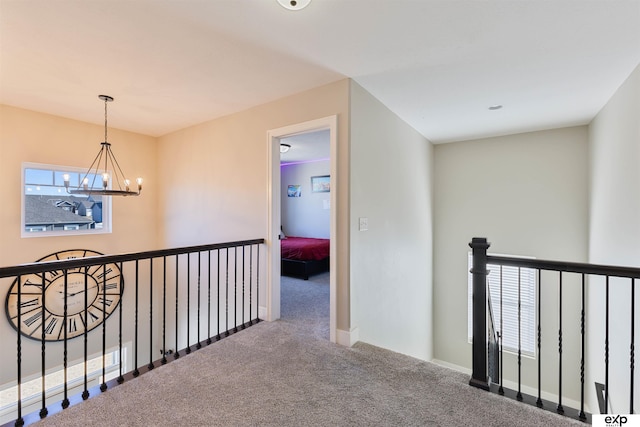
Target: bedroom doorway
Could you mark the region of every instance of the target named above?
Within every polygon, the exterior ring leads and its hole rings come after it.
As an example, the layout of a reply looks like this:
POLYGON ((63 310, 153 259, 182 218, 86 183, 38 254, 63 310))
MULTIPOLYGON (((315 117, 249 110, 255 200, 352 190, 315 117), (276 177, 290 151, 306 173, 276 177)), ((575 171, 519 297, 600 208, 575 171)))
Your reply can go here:
MULTIPOLYGON (((337 229, 336 225, 337 199, 338 178, 337 173, 337 115, 315 120, 268 131, 269 157, 269 193, 268 250, 267 256, 268 280, 266 292, 266 306, 260 317, 271 321, 280 318, 280 309, 281 305, 280 296, 281 267, 280 236, 282 221, 282 198, 287 196, 288 188, 281 184, 302 185, 300 191, 304 191, 303 183, 283 183, 281 179, 280 150, 281 143, 294 145, 296 140, 307 140, 309 151, 315 147, 311 146, 314 137, 324 137, 328 139, 328 174, 321 174, 320 181, 328 179, 324 176, 329 174, 331 190, 318 200, 321 210, 329 211, 328 236, 331 242, 330 248, 329 267, 329 337, 332 342, 336 342, 337 330, 336 313, 337 309, 336 296, 336 265, 337 229)), ((306 188, 307 197, 310 197, 310 181, 306 188)), ((293 159, 293 153, 288 157, 293 159)))

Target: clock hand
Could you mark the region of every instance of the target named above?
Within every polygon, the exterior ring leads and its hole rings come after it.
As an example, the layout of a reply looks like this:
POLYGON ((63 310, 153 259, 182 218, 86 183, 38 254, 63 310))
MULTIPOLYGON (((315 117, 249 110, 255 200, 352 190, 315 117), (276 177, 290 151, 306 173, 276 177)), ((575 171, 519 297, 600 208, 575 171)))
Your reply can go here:
MULTIPOLYGON (((97 287, 98 286, 93 286, 86 289, 83 289, 79 291, 72 293, 68 293, 67 295, 68 297, 72 297, 79 294, 84 292, 87 290, 92 289, 97 287)), ((66 292, 62 291, 58 291, 59 293, 63 294, 66 292)))

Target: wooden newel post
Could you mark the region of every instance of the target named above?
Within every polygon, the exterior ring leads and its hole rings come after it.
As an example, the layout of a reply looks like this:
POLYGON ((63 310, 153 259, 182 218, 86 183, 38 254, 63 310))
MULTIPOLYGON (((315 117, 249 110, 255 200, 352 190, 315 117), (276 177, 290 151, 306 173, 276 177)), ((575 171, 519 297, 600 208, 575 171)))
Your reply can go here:
POLYGON ((490 246, 486 238, 480 238, 474 237, 469 245, 472 249, 473 264, 471 269, 473 290, 472 299, 472 319, 473 323, 472 352, 472 376, 469 383, 472 386, 484 389, 489 391, 489 386, 487 374, 487 301, 486 282, 489 271, 487 269, 487 250, 490 246))

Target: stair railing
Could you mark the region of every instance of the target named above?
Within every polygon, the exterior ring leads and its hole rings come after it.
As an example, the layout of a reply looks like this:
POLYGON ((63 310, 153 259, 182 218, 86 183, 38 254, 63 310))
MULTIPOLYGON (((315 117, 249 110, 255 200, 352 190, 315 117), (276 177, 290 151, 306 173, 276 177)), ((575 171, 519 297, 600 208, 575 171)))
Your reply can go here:
POLYGON ((0 424, 19 426, 29 424, 142 374, 259 322, 260 247, 264 244, 264 238, 239 241, 159 250, 126 254, 82 257, 0 268, 0 288, 7 297, 7 316, 15 331, 13 344, 3 341, 3 354, 15 355, 15 365, 2 366, 1 388, 14 393, 8 417, 13 422, 0 419, 0 424), (28 400, 30 409, 35 404, 40 406, 39 412, 23 413, 28 400), (81 370, 78 377, 70 378, 72 366, 81 370), (30 388, 37 388, 27 400, 27 379, 30 388), (62 379, 52 379, 52 372, 62 372, 62 379), (97 379, 93 379, 91 370, 97 372, 97 379))
MULTIPOLYGON (((496 392, 518 400, 580 420, 590 422, 591 416, 585 410, 585 366, 587 358, 586 345, 587 328, 586 305, 587 280, 597 278, 604 281, 603 319, 604 333, 602 354, 590 355, 589 363, 603 363, 604 380, 599 389, 598 398, 602 401, 599 406, 608 411, 611 407, 611 390, 620 391, 620 381, 612 383, 610 376, 612 351, 618 356, 623 352, 628 352, 628 406, 618 405, 618 412, 629 414, 634 414, 635 338, 635 292, 640 276, 640 268, 601 265, 488 255, 487 251, 490 246, 486 238, 473 238, 469 245, 472 249, 472 324, 472 374, 469 384, 475 387, 496 392), (487 325, 491 317, 487 303, 487 277, 489 273, 488 265, 507 266, 537 270, 537 397, 521 393, 521 370, 522 354, 521 349, 517 348, 517 391, 503 387, 503 357, 494 357, 492 361, 500 362, 500 375, 488 374, 489 361, 487 356, 495 347, 495 338, 488 337, 487 325), (541 292, 555 292, 558 300, 557 330, 550 334, 557 334, 557 361, 544 361, 550 365, 554 363, 558 373, 557 382, 554 386, 557 398, 553 403, 542 398, 543 388, 541 382, 542 363, 541 340, 541 292), (613 286, 624 292, 624 284, 621 280, 628 283, 628 298, 624 298, 630 314, 630 335, 627 346, 611 348, 613 319, 619 320, 619 313, 612 309, 609 292, 613 286), (565 319, 579 321, 579 330, 571 330, 563 324, 563 296, 566 291, 562 283, 570 275, 579 277, 580 300, 568 302, 580 305, 580 319, 565 319), (579 408, 568 408, 563 402, 563 369, 578 370, 580 395, 579 408), (563 366, 563 341, 572 334, 579 340, 579 366, 563 366), (542 281, 541 271, 557 273, 557 282, 542 281)), ((498 342, 502 341, 502 328, 498 332, 498 342)), ((520 317, 520 301, 518 301, 518 320, 520 317)), ((594 281, 593 286, 600 285, 594 281)), ((595 378, 596 384, 600 378, 595 378)), ((501 355, 503 350, 500 344, 501 355)))

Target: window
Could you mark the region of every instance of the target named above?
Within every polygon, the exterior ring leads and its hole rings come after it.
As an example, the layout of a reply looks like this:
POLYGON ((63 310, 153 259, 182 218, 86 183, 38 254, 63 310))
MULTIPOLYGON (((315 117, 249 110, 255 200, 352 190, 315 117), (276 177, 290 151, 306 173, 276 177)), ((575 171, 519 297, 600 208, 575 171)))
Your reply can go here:
MULTIPOLYGON (((520 328, 521 349, 523 354, 535 357, 536 317, 536 270, 532 269, 488 264, 487 267, 490 271, 488 275, 488 291, 490 296, 495 328, 499 332, 502 324, 503 350, 513 352, 518 352, 518 284, 520 280, 520 299, 521 303, 520 328), (499 283, 502 271, 502 306, 500 302, 501 288, 499 283)), ((468 277, 468 335, 470 343, 472 338, 472 276, 469 272, 468 277)), ((472 256, 469 252, 468 261, 468 269, 472 268, 472 256)))
MULTIPOLYGON (((24 163, 22 169, 22 237, 27 237, 95 233, 110 233, 110 197, 104 197, 100 195, 93 195, 89 196, 68 194, 64 185, 64 175, 69 174, 71 188, 77 187, 85 177, 85 171, 71 167, 24 163)), ((91 174, 87 177, 91 188, 102 189, 102 177, 91 174)))
MULTIPOLYGON (((96 355, 87 360, 86 366, 89 388, 110 380, 119 376, 120 360, 120 354, 119 349, 111 349, 105 355, 105 378, 102 377, 102 366, 103 360, 102 355, 96 355)), ((35 411, 41 406, 42 386, 42 378, 38 375, 23 381, 21 385, 23 413, 35 411)), ((0 386, 0 423, 4 424, 14 419, 17 406, 17 386, 13 383, 0 386)), ((45 374, 45 383, 47 400, 57 398, 61 400, 64 387, 64 369, 61 367, 45 374)), ((84 362, 79 362, 66 367, 69 394, 79 393, 84 387, 84 374, 85 366, 84 362)), ((123 372, 126 372, 126 346, 123 350, 123 372)))

